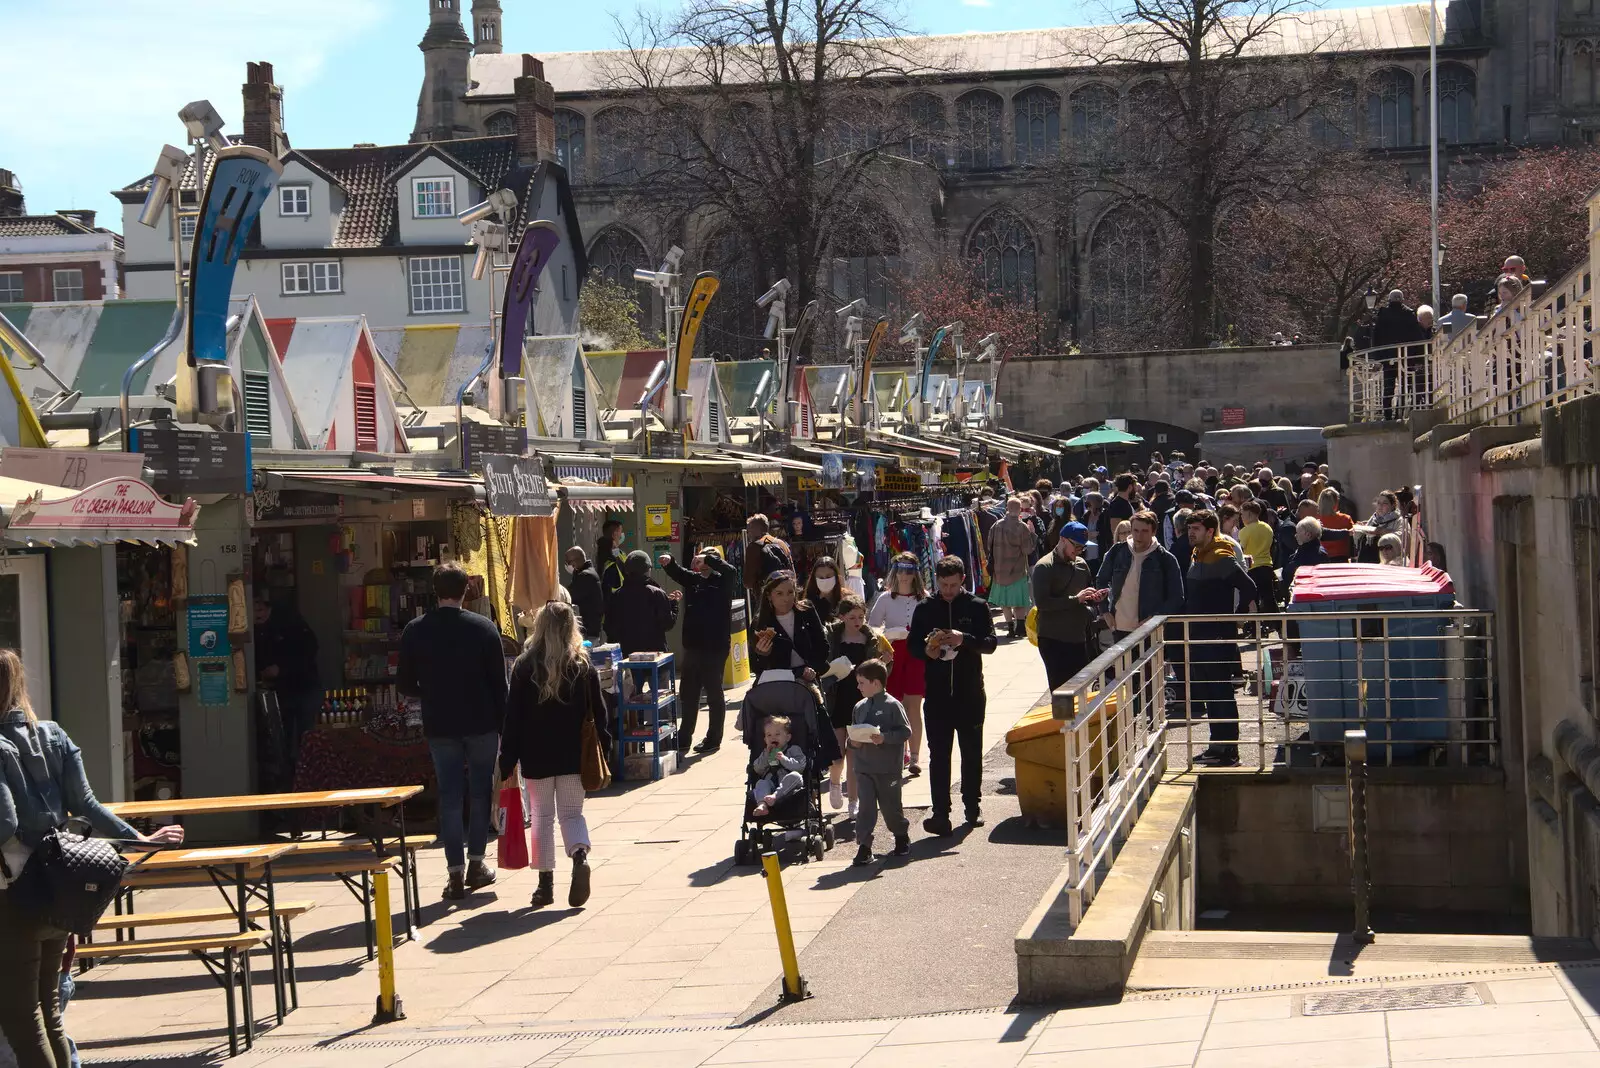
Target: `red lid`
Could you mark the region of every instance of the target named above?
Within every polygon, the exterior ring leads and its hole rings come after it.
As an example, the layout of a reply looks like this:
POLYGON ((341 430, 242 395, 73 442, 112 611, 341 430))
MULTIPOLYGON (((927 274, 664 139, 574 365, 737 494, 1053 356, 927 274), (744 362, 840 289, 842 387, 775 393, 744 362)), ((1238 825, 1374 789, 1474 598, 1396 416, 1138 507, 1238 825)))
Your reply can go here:
POLYGON ((1419 569, 1375 564, 1345 563, 1330 563, 1301 568, 1296 571, 1292 591, 1294 600, 1298 602, 1351 600, 1406 596, 1451 594, 1455 591, 1449 575, 1429 564, 1419 569))

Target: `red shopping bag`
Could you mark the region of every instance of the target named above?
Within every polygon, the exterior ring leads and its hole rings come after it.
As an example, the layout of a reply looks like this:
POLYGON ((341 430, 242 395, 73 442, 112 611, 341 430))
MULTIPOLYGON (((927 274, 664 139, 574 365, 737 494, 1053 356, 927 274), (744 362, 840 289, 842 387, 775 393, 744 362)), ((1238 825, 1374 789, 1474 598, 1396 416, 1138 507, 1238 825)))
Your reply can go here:
POLYGON ((524 821, 522 792, 515 776, 501 791, 498 803, 498 822, 500 830, 497 849, 497 867, 506 870, 526 869, 530 862, 527 833, 524 821))

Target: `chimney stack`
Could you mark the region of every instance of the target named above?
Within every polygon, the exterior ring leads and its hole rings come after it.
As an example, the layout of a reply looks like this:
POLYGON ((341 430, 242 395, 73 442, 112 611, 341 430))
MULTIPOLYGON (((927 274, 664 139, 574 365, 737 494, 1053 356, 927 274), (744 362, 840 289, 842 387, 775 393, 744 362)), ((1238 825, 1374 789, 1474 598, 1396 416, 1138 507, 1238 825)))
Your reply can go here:
POLYGON ((59 209, 57 214, 71 219, 79 223, 87 229, 94 230, 97 214, 96 210, 88 209, 59 209))
POLYGON ((273 83, 274 72, 272 64, 267 62, 249 62, 247 66, 247 80, 242 89, 244 114, 243 119, 243 143, 266 150, 275 158, 281 157, 289 147, 283 124, 282 109, 283 95, 281 87, 273 83))
POLYGON ((26 214, 25 204, 21 184, 10 169, 0 169, 0 217, 11 217, 22 216, 26 214))
POLYGON ((519 163, 528 164, 555 160, 554 92, 551 84, 544 79, 544 70, 541 60, 525 53, 522 57, 523 73, 513 81, 517 127, 517 150, 519 163))

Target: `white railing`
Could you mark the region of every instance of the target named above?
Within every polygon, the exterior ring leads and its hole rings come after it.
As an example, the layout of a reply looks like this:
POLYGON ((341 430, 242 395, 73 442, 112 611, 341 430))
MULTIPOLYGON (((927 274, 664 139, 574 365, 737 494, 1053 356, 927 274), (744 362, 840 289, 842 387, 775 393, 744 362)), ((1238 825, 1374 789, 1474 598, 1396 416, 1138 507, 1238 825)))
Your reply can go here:
POLYGON ((1441 336, 1433 344, 1432 367, 1436 406, 1444 410, 1450 421, 1472 424, 1515 424, 1539 420, 1541 410, 1597 391, 1591 346, 1592 323, 1590 266, 1586 262, 1537 295, 1531 286, 1501 310, 1447 339, 1441 336))
POLYGON ((1361 423, 1402 419, 1414 412, 1434 408, 1435 400, 1429 355, 1429 342, 1381 346, 1358 351, 1351 355, 1347 374, 1349 418, 1352 423, 1361 423))

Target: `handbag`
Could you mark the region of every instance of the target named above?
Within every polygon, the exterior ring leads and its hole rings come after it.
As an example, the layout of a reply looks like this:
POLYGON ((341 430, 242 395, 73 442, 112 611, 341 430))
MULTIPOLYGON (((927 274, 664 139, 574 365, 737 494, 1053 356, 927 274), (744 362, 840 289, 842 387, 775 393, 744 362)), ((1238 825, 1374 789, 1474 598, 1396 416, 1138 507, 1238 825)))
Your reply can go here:
POLYGON ((40 916, 52 927, 85 937, 91 936, 95 925, 115 898, 130 864, 108 840, 79 836, 62 827, 46 833, 34 849, 21 873, 13 880, 7 893, 20 908, 40 916))
POLYGON ((594 711, 592 705, 592 692, 585 679, 584 690, 584 714, 581 727, 581 784, 587 793, 606 789, 612 782, 612 775, 594 723, 594 711))

